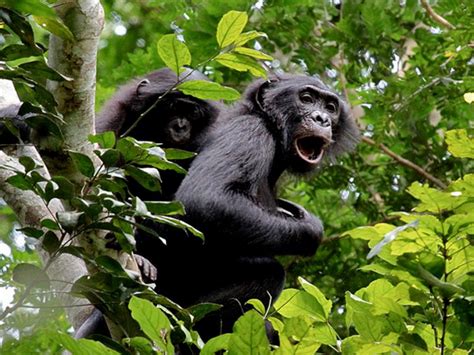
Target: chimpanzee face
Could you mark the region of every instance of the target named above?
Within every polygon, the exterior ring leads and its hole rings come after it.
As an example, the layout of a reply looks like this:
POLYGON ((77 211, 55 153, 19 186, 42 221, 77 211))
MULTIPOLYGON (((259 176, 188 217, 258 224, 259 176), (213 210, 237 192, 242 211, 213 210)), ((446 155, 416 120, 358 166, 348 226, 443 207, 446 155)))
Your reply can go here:
POLYGON ((314 166, 320 163, 327 149, 332 142, 333 136, 333 129, 337 126, 340 113, 340 100, 336 95, 319 87, 311 85, 305 85, 296 92, 297 96, 295 99, 297 107, 299 119, 299 123, 295 128, 293 135, 293 145, 294 153, 299 160, 310 169, 314 166))

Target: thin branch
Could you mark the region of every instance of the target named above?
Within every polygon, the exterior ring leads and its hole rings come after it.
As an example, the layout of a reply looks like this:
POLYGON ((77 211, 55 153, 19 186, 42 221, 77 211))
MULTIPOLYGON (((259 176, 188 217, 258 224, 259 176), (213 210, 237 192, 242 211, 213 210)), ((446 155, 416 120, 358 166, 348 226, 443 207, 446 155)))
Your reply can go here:
POLYGON ((392 151, 386 146, 382 143, 378 143, 371 139, 367 137, 362 137, 362 141, 370 145, 375 146, 379 148, 387 155, 399 163, 415 171, 426 179, 430 181, 437 186, 444 189, 448 186, 438 179, 416 164, 404 158, 392 151))
POLYGON ((441 25, 450 29, 455 29, 455 26, 454 26, 448 21, 444 18, 435 12, 431 6, 429 4, 427 0, 421 0, 422 7, 426 10, 428 14, 433 20, 441 25))

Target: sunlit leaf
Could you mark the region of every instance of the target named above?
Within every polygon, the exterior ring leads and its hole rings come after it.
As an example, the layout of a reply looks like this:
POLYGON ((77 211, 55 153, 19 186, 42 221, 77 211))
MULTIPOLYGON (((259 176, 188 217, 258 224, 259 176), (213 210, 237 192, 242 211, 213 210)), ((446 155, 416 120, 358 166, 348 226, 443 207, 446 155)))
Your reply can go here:
POLYGON ((237 100, 240 96, 239 92, 234 89, 227 87, 222 86, 218 83, 201 80, 194 80, 190 81, 187 81, 180 84, 177 89, 186 94, 196 97, 200 99, 225 100, 237 100))
POLYGON ((220 48, 223 48, 233 43, 237 40, 239 36, 242 32, 246 25, 248 20, 248 16, 245 12, 233 11, 229 11, 223 16, 219 22, 217 29, 216 37, 220 48))
POLYGON ((158 54, 168 67, 176 73, 179 74, 183 71, 182 67, 191 64, 191 55, 188 48, 183 42, 179 41, 175 34, 170 34, 162 37, 158 42, 158 54))

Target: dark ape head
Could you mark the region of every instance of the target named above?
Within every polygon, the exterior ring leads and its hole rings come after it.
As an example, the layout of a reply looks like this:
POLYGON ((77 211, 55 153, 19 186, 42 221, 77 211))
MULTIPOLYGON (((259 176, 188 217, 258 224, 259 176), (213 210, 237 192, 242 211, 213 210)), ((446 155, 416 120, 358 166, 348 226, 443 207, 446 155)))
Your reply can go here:
POLYGON ((323 158, 333 160, 339 154, 352 149, 358 141, 359 131, 349 112, 347 105, 337 94, 317 78, 299 75, 285 75, 278 78, 272 78, 266 81, 260 80, 251 85, 245 94, 250 106, 250 111, 263 117, 268 127, 276 136, 280 151, 291 169, 300 172, 311 171, 322 162, 323 158))
MULTIPOLYGON (((203 140, 202 136, 215 121, 218 115, 220 104, 216 102, 205 100, 201 100, 174 90, 169 91, 178 81, 176 74, 167 68, 150 73, 140 80, 123 87, 105 106, 97 120, 97 131, 102 132, 108 130, 114 130, 119 136, 127 131, 143 113, 149 110, 140 120, 138 124, 130 131, 129 135, 140 140, 145 140, 163 143, 164 147, 174 147, 193 151, 198 149, 203 140)), ((206 76, 198 72, 187 69, 179 78, 185 81, 194 80, 209 80, 206 76)))

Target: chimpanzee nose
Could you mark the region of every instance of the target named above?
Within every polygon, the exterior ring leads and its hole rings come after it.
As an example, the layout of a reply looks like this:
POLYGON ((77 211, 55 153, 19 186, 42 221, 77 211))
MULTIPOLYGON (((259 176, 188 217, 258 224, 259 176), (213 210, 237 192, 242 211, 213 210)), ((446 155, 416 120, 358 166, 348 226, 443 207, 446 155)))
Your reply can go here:
POLYGON ((328 116, 326 114, 318 112, 313 112, 311 116, 314 121, 323 127, 327 127, 330 126, 330 120, 328 116))

